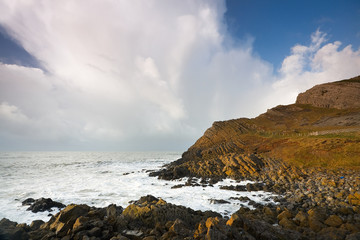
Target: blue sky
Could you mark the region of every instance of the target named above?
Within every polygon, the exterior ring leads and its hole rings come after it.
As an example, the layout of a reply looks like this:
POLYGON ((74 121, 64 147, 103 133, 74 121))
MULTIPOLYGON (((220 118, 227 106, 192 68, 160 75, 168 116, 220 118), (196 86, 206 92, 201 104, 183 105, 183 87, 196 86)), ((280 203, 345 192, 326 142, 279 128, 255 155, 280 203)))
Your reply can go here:
POLYGON ((336 0, 296 1, 276 0, 272 1, 262 0, 243 0, 239 1, 233 0, 226 0, 227 10, 225 14, 226 21, 230 34, 237 38, 242 39, 250 36, 254 38, 253 46, 254 50, 264 59, 274 64, 275 68, 279 68, 283 59, 289 54, 289 50, 295 43, 309 44, 310 40, 309 35, 317 29, 326 32, 330 40, 340 41, 345 45, 351 44, 355 49, 359 48, 360 40, 360 1, 356 0, 352 0, 340 1, 336 0))
POLYGON ((185 150, 195 142, 214 121, 243 117, 254 117, 279 104, 291 104, 295 101, 297 94, 317 84, 348 78, 360 75, 360 1, 239 1, 202 0, 194 1, 141 0, 127 1, 107 0, 59 1, 35 0, 23 1, 1 0, 0 8, 0 150, 121 150, 126 151, 141 150, 185 150))

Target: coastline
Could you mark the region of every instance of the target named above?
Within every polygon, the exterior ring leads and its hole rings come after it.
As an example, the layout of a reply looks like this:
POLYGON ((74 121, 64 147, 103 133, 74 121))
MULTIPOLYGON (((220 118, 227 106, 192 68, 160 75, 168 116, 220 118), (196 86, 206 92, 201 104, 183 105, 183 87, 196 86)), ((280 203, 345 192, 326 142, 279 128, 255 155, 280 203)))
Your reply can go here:
MULTIPOLYGON (((195 211, 186 207, 169 203, 160 198, 149 195, 143 197, 124 208, 112 204, 104 208, 96 208, 81 204, 67 206, 54 216, 48 222, 36 221, 29 225, 16 223, 3 219, 0 223, 1 233, 4 239, 143 239, 147 240, 152 239, 348 239, 357 239, 360 235, 360 192, 358 191, 360 184, 359 172, 355 170, 339 171, 335 172, 327 170, 321 171, 320 170, 308 172, 297 179, 279 177, 272 186, 265 184, 249 184, 243 188, 237 188, 237 184, 228 186, 229 190, 247 191, 252 190, 266 190, 279 194, 283 197, 278 199, 278 204, 256 204, 253 210, 243 207, 229 217, 224 217, 217 213, 209 211, 195 211)), ((181 188, 191 187, 193 185, 189 184, 181 188)), ((211 179, 207 179, 208 185, 212 181, 211 179)))

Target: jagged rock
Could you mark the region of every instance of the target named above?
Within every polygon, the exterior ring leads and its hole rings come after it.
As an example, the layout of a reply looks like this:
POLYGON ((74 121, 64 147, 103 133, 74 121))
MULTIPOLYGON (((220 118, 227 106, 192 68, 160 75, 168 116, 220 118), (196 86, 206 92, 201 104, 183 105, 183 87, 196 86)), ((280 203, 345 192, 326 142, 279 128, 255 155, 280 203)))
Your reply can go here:
POLYGON ((55 231, 56 235, 62 237, 66 235, 72 229, 75 222, 79 217, 87 215, 90 209, 91 208, 86 205, 78 205, 73 204, 69 205, 47 223, 47 224, 43 225, 43 228, 47 228, 52 231, 55 231))
POLYGON ((32 198, 28 198, 22 202, 22 205, 30 205, 30 207, 26 210, 36 213, 38 212, 51 211, 51 209, 55 207, 59 209, 66 207, 67 206, 59 202, 53 201, 52 199, 48 198, 42 198, 35 200, 32 198))
POLYGON ((169 221, 174 221, 178 219, 182 221, 190 227, 190 226, 194 225, 202 219, 211 216, 220 216, 219 214, 212 212, 201 212, 192 210, 192 209, 167 203, 163 199, 158 199, 152 196, 147 196, 146 198, 142 198, 125 208, 122 214, 129 223, 132 228, 138 228, 142 226, 150 227, 154 228, 157 223, 164 224, 169 221))

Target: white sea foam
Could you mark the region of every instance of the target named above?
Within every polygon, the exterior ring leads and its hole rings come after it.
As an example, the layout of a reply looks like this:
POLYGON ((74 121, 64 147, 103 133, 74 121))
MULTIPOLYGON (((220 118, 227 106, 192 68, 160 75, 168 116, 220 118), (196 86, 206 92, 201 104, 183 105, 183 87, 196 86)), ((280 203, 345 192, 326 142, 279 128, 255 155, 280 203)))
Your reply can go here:
MULTIPOLYGON (((239 209, 241 203, 247 207, 247 203, 229 198, 234 197, 246 196, 255 201, 264 203, 272 194, 261 191, 257 192, 239 192, 219 189, 223 185, 247 184, 245 182, 237 183, 233 180, 227 179, 216 184, 212 187, 191 186, 174 189, 170 187, 180 184, 184 184, 187 180, 186 178, 176 181, 167 181, 148 176, 147 170, 153 170, 158 169, 165 164, 180 158, 180 153, 156 152, 134 153, 98 152, 15 152, 7 153, 1 152, 0 157, 0 220, 4 217, 20 223, 30 223, 37 218, 47 221, 49 212, 37 213, 26 211, 27 206, 22 206, 21 202, 27 198, 35 198, 46 197, 65 204, 76 203, 82 203, 98 207, 105 207, 112 203, 125 207, 129 205, 129 201, 138 199, 142 196, 150 194, 162 198, 168 202, 186 206, 196 210, 212 210, 227 216, 239 209), (212 204, 210 199, 222 199, 230 202, 230 204, 212 204)), ((57 210, 52 211, 54 215, 57 210)))

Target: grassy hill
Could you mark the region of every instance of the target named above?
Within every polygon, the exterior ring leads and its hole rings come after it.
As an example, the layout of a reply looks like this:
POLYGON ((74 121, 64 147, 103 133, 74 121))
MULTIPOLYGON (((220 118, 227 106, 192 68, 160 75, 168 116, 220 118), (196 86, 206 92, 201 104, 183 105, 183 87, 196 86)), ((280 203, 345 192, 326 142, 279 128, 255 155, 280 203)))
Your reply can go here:
POLYGON ((182 158, 168 166, 163 172, 159 173, 160 178, 171 179, 186 176, 209 177, 262 178, 265 172, 273 174, 280 170, 297 169, 295 172, 307 169, 360 169, 360 100, 360 76, 352 79, 319 85, 299 95, 297 103, 289 105, 275 107, 253 119, 244 118, 215 122, 193 146, 183 153, 182 158), (313 104, 302 104, 309 101, 313 104))

